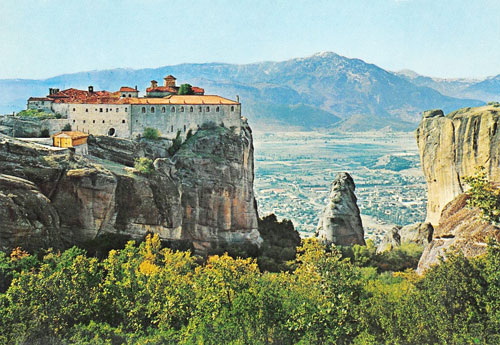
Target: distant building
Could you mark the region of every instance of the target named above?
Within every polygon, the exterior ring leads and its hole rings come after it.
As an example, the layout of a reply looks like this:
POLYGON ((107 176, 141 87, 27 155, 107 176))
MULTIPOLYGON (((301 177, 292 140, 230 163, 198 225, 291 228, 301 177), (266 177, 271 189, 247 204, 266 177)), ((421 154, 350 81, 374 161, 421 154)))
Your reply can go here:
POLYGON ((57 133, 52 136, 53 142, 53 146, 57 147, 66 148, 74 148, 76 153, 84 155, 88 154, 88 150, 87 139, 89 135, 85 133, 77 131, 64 131, 57 133))
POLYGON ((158 129, 161 136, 174 139, 179 131, 184 136, 190 129, 196 131, 202 124, 210 122, 227 127, 235 127, 238 131, 241 126, 241 103, 215 95, 204 95, 204 89, 197 87, 191 87, 195 95, 177 95, 179 89, 176 85, 176 78, 170 75, 164 78, 164 86, 158 86, 156 81, 151 81, 151 87, 146 89, 146 97, 139 97, 139 89, 123 86, 117 92, 95 91, 91 85, 87 90, 80 90, 72 88, 60 91, 59 89, 49 89, 49 95, 40 98, 32 97, 28 99, 27 109, 38 109, 50 112, 58 113, 65 117, 74 130, 91 134, 115 136, 126 138, 134 138, 142 135, 146 127, 152 127, 158 129))

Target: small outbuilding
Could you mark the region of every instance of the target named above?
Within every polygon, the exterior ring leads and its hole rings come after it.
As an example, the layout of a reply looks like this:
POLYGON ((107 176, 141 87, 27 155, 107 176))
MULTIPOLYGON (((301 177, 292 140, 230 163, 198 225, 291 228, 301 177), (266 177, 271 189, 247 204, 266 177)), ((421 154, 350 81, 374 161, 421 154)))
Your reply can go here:
POLYGON ((53 146, 57 147, 66 148, 74 148, 75 152, 76 153, 84 155, 88 154, 88 150, 87 141, 89 135, 85 133, 77 131, 62 131, 57 133, 52 136, 53 140, 53 146))

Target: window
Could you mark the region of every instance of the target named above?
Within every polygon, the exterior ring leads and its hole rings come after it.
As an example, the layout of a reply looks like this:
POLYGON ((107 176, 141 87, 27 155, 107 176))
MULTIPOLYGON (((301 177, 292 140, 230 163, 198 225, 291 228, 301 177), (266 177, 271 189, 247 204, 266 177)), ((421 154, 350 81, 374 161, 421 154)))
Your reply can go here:
POLYGON ((116 112, 119 112, 119 108, 116 108, 116 112))
POLYGON ((210 107, 207 106, 206 109, 207 112, 210 112, 210 107))
POLYGON ((94 123, 97 121, 93 120, 93 124, 94 123))
POLYGON ((202 112, 202 107, 200 105, 199 110, 199 112, 202 112))
POLYGON ((125 108, 125 112, 128 112, 128 108, 125 108))
POLYGON ((234 109, 234 106, 231 106, 231 110, 233 113, 234 109))
POLYGON ((218 106, 216 108, 216 112, 220 112, 218 111, 220 110, 218 106))
POLYGON ((153 107, 152 106, 150 110, 152 114, 153 113, 155 112, 155 108, 153 107))
POLYGON ((184 125, 184 132, 186 132, 186 125, 184 125))
POLYGON ((76 110, 76 108, 73 108, 73 112, 77 111, 76 110))
POLYGON ((192 106, 190 108, 190 112, 193 112, 194 110, 192 106))
POLYGON ((100 112, 103 112, 103 108, 100 108, 100 112))
POLYGON ((108 108, 106 108, 106 112, 108 112, 108 108))
POLYGON ((83 120, 83 123, 86 123, 86 120, 83 120))
POLYGON ((180 110, 180 112, 184 112, 184 107, 181 107, 180 110))
POLYGON ((128 94, 129 99, 131 96, 131 94, 128 94))
POLYGON ((162 107, 162 113, 165 113, 166 111, 166 107, 162 107))
POLYGON ((141 111, 143 112, 141 113, 146 113, 146 107, 142 107, 141 111))
POLYGON ((105 120, 102 120, 102 123, 105 123, 105 120))
POLYGON ((88 108, 87 107, 86 112, 88 112, 88 108))
POLYGON ((124 118, 122 121, 122 123, 125 123, 126 122, 124 118))
POLYGON ((77 121, 73 120, 73 124, 74 123, 77 121))
POLYGON ((171 127, 171 132, 173 132, 173 124, 171 127))
POLYGON ((175 108, 173 105, 171 108, 171 112, 175 112, 175 108))

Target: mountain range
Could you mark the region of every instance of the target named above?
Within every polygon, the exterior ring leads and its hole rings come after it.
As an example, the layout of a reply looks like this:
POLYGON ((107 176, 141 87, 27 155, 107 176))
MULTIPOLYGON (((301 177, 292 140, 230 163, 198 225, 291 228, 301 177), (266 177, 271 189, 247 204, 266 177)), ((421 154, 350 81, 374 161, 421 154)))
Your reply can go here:
POLYGON ((26 79, 0 79, 0 113, 8 113, 25 108, 27 97, 47 95, 49 87, 64 89, 71 87, 85 89, 92 84, 95 89, 116 90, 125 85, 136 86, 143 92, 152 79, 161 80, 167 73, 176 76, 179 83, 188 83, 205 88, 207 94, 216 94, 233 99, 239 94, 243 107, 243 112, 254 128, 281 129, 318 129, 355 131, 388 128, 396 130, 410 130, 415 128, 424 110, 439 108, 448 112, 464 107, 478 106, 500 97, 500 75, 482 80, 456 79, 441 79, 422 76, 410 71, 391 72, 358 59, 347 58, 331 52, 324 52, 305 58, 299 58, 278 62, 264 62, 241 65, 222 63, 184 64, 142 69, 114 69, 66 74, 42 80, 26 79))

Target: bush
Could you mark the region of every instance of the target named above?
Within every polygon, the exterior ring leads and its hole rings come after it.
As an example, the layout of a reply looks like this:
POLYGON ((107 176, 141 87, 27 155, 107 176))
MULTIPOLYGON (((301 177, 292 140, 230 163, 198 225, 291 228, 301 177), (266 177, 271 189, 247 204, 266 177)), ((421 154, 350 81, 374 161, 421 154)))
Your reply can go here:
POLYGON ((68 123, 67 124, 66 123, 62 129, 62 131, 71 131, 72 129, 71 125, 68 123))
POLYGON ((149 175, 153 173, 155 169, 154 168, 153 162, 150 158, 142 157, 140 158, 135 159, 134 168, 141 174, 145 175, 149 175))
POLYGON ((34 118, 45 119, 56 118, 56 115, 53 113, 45 112, 41 110, 37 109, 27 109, 29 110, 24 110, 18 113, 17 115, 21 117, 29 117, 34 118))
POLYGON ((467 193, 469 197, 467 201, 469 206, 476 207, 480 209, 484 218, 491 222, 500 222, 500 190, 494 187, 487 179, 486 172, 484 167, 479 167, 474 176, 464 178, 464 180, 470 187, 467 193))
POLYGON ((182 132, 178 131, 176 137, 173 141, 172 145, 168 150, 169 154, 172 156, 179 150, 182 145, 182 140, 181 133, 182 132))
POLYGON ((144 138, 152 140, 158 140, 160 136, 158 129, 149 127, 147 127, 144 129, 143 136, 144 138))
POLYGON ((42 130, 40 136, 40 137, 45 138, 50 137, 49 130, 45 128, 45 129, 42 130))

